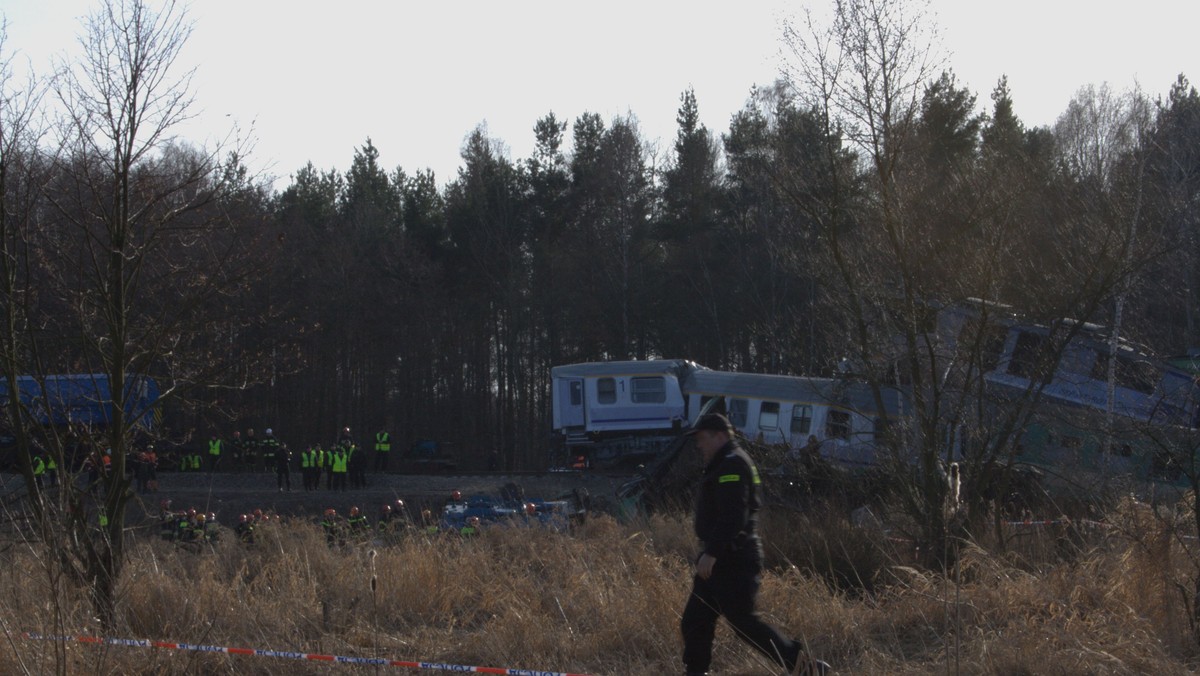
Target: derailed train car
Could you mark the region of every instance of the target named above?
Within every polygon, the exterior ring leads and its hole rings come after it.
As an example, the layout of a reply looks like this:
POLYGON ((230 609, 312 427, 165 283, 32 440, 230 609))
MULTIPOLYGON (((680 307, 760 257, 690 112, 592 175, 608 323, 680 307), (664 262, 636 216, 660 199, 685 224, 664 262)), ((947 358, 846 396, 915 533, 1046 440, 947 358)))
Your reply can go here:
POLYGON ((594 362, 560 366, 552 369, 553 429, 569 453, 586 457, 591 467, 630 468, 654 459, 707 409, 724 411, 741 434, 762 444, 787 446, 794 449, 816 444, 824 457, 843 464, 869 465, 875 462, 876 444, 885 420, 902 414, 902 401, 898 391, 885 387, 881 392, 882 410, 872 389, 864 383, 848 379, 793 376, 716 371, 688 360, 661 360, 594 362))

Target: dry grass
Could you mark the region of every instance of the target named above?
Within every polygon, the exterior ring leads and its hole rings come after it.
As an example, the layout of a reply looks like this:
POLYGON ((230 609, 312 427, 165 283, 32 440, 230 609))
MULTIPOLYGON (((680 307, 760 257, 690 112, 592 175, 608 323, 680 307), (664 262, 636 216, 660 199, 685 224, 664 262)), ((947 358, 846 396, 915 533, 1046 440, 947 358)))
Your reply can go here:
MULTIPOLYGON (((628 526, 600 516, 570 535, 541 530, 493 528, 476 539, 413 536, 394 542, 329 548, 315 525, 298 522, 265 527, 253 547, 227 539, 201 552, 154 540, 136 541, 121 583, 121 637, 317 653, 602 674, 659 674, 679 672, 678 616, 690 583, 688 564, 694 548, 687 519, 659 516, 628 526)), ((838 665, 840 674, 1187 674, 1200 663, 1174 583, 1193 573, 1195 561, 1149 523, 1144 538, 1112 538, 1069 560, 1034 566, 964 545, 957 586, 945 576, 908 566, 872 532, 855 529, 836 514, 770 513, 763 518, 771 568, 764 578, 760 606, 768 619, 810 643, 813 651, 838 665)), ((376 667, 325 664, 284 659, 22 640, 19 633, 99 635, 83 593, 49 577, 40 546, 26 545, 7 549, 0 613, 7 640, 0 652, 0 673, 292 674, 375 673, 376 667)), ((715 669, 721 674, 767 674, 772 670, 725 629, 719 630, 715 669)))

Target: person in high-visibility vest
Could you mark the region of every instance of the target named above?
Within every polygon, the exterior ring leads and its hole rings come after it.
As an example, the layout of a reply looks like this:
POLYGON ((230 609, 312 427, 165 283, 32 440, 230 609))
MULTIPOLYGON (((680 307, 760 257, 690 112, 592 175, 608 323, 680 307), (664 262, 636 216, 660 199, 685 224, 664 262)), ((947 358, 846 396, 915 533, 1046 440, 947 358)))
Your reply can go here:
POLYGON ((304 491, 311 491, 314 487, 313 472, 316 468, 316 449, 311 445, 300 452, 300 465, 302 476, 302 483, 304 491))
POLYGON ((338 446, 332 452, 331 479, 331 490, 347 491, 347 479, 349 454, 347 449, 343 446, 338 446))
MULTIPOLYGON (((326 490, 332 490, 332 477, 333 455, 333 449, 325 449, 323 450, 319 448, 319 469, 325 474, 326 486, 326 490)), ((317 480, 318 486, 320 478, 318 474, 317 480)))
POLYGON ((379 472, 386 472, 391 448, 390 435, 387 431, 379 431, 375 436, 375 443, 374 448, 375 452, 374 467, 374 471, 379 472))
POLYGON ((40 454, 38 454, 33 456, 31 461, 32 467, 32 472, 35 484, 39 488, 43 487, 43 479, 46 469, 46 465, 44 460, 40 454))
POLYGON ((212 433, 208 442, 208 455, 209 471, 214 473, 217 469, 220 462, 223 448, 223 441, 214 433, 212 433))
POLYGON ((53 455, 48 455, 46 463, 46 476, 49 488, 57 486, 57 464, 53 455))

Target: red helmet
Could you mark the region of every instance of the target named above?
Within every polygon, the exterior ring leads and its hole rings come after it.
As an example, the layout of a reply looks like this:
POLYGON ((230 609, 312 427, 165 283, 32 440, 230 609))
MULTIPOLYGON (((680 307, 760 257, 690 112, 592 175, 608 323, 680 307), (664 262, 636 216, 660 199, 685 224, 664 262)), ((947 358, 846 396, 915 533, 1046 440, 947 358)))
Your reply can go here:
POLYGON ((478 526, 480 522, 479 516, 470 516, 467 521, 472 526, 478 526))
POLYGON ((255 517, 260 519, 263 517, 263 513, 262 509, 255 509, 253 513, 255 517))
POLYGON ((194 508, 189 508, 188 513, 187 511, 188 516, 192 517, 197 516, 197 510, 194 508))
POLYGON ((396 509, 402 510, 405 508, 405 504, 403 500, 402 499, 398 499, 395 501, 395 505, 396 509))
POLYGON ((536 505, 533 503, 526 503, 524 506, 526 514, 531 516, 536 514, 536 505))
POLYGON ((335 516, 337 511, 333 508, 327 508, 324 513, 325 516, 335 516))
POLYGON ((385 504, 381 507, 381 512, 385 514, 391 513, 392 509, 393 508, 389 505, 385 504))
POLYGON ((454 501, 461 501, 462 495, 459 490, 453 490, 450 498, 454 501))
POLYGON ((170 508, 171 504, 170 498, 161 500, 159 505, 161 509, 166 510, 170 508))
POLYGON ((355 516, 359 515, 360 512, 359 507, 353 505, 350 509, 350 514, 351 516, 355 516))
POLYGON ((242 514, 239 519, 241 523, 247 523, 249 520, 249 516, 246 514, 242 514))

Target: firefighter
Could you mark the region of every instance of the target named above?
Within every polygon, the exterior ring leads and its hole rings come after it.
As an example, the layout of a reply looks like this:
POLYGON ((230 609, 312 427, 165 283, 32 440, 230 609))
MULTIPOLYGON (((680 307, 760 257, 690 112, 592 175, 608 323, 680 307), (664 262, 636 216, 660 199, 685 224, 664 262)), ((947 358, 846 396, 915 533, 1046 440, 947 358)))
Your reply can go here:
POLYGON ((480 531, 480 520, 478 516, 469 516, 466 520, 464 524, 459 531, 459 535, 463 537, 472 537, 478 535, 480 531))
POLYGON ((369 523, 367 518, 360 510, 358 506, 352 506, 350 510, 347 522, 348 529, 351 535, 360 536, 364 535, 369 529, 369 523))
POLYGON ((248 428, 245 438, 242 445, 242 457, 245 468, 252 471, 258 463, 259 441, 256 436, 253 428, 248 428))
POLYGON ((388 460, 390 453, 391 446, 390 433, 386 431, 382 430, 376 433, 374 448, 375 452, 374 463, 374 472, 386 472, 388 467, 388 460))
POLYGON ((239 518, 239 523, 235 528, 235 533, 240 541, 246 544, 254 544, 254 530, 255 526, 248 514, 242 514, 239 518))
POLYGON ((327 543, 331 546, 344 544, 343 535, 344 537, 341 521, 335 508, 329 508, 325 510, 321 523, 320 523, 325 533, 327 543))
POLYGON ((382 535, 388 534, 393 531, 393 512, 391 504, 383 504, 380 508, 378 517, 375 525, 376 531, 382 535))
POLYGON ((275 436, 272 428, 267 428, 264 433, 264 436, 260 443, 260 456, 263 471, 276 467, 276 456, 280 449, 280 442, 275 436))
POLYGON ((421 513, 422 521, 421 527, 424 534, 428 536, 437 535, 440 531, 439 525, 433 515, 432 511, 428 509, 423 509, 421 513))

